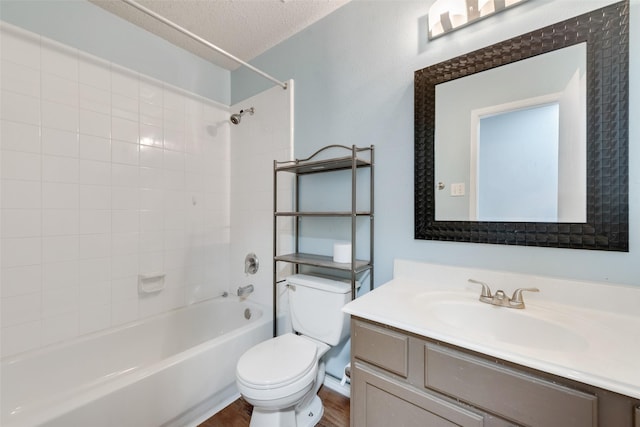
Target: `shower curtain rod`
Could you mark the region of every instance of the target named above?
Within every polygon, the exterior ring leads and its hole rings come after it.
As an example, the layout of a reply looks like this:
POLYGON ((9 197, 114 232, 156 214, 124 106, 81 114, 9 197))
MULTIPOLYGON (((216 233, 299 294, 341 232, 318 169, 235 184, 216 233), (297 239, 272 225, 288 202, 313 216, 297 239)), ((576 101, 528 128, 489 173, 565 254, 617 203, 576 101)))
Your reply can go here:
POLYGON ((120 0, 165 24, 180 32, 196 41, 201 43, 239 64, 248 68, 252 71, 273 82, 285 89, 287 89, 287 83, 278 80, 268 74, 231 54, 222 49, 199 36, 180 26, 151 10, 133 0, 120 0))

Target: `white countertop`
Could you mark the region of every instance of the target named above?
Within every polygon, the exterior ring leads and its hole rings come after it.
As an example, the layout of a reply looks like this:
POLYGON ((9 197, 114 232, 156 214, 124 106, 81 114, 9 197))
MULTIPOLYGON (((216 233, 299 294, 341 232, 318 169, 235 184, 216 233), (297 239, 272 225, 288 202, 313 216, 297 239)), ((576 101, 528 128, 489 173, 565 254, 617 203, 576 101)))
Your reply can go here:
MULTIPOLYGON (((404 274, 347 304, 343 310, 349 314, 532 368, 640 399, 640 288, 583 282, 573 282, 530 276, 521 276, 496 272, 447 267, 443 270, 430 265, 428 271, 415 270, 413 265, 409 274, 404 274), (527 307, 523 310, 494 306, 478 301, 481 287, 467 283, 464 276, 489 282, 494 292, 501 288, 509 295, 516 287, 530 287, 532 282, 541 292, 523 295, 527 307), (514 323, 519 325, 519 334, 509 334, 509 339, 500 336, 500 329, 510 329, 509 319, 525 319, 514 323), (490 328, 484 329, 467 323, 483 323, 485 314, 495 319, 490 328), (536 318, 544 319, 543 328, 536 328, 536 318), (454 309, 459 311, 464 319, 456 321, 457 312, 450 314, 454 309), (513 284, 512 289, 491 284, 513 284), (447 306, 447 301, 455 301, 457 307, 447 306), (601 305, 606 309, 598 309, 599 299, 604 299, 601 305), (580 292, 590 294, 583 298, 579 298, 580 292), (455 271, 454 278, 446 274, 455 271), (549 297, 558 294, 557 301, 549 297), (443 323, 442 314, 449 320, 443 323), (473 316, 482 317, 475 322, 473 316), (464 312, 468 306, 469 313, 464 312)), ((407 271, 406 266, 396 264, 396 271, 407 271)))

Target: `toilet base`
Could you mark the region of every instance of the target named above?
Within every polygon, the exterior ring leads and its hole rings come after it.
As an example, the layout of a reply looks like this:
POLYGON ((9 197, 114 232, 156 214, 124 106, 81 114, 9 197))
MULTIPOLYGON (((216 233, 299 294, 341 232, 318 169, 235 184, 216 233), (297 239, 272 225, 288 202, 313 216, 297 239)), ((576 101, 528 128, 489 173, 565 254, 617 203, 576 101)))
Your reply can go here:
POLYGON ((318 424, 322 417, 324 412, 324 408, 321 400, 319 396, 315 395, 311 402, 305 408, 301 408, 296 411, 296 427, 312 427, 318 424))
POLYGON ((254 407, 250 422, 250 427, 312 427, 318 424, 322 417, 324 412, 324 408, 321 399, 316 394, 309 404, 302 408, 296 410, 292 408, 277 410, 270 410, 262 408, 254 407))

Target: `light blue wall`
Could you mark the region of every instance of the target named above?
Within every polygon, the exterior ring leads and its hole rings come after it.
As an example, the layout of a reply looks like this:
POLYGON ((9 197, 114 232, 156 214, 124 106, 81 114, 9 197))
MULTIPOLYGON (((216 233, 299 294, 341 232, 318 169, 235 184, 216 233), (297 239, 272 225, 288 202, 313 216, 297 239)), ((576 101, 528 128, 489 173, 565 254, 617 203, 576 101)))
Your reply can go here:
MULTIPOLYGON (((405 258, 439 263, 590 280, 618 282, 640 286, 640 123, 632 119, 630 126, 630 253, 624 253, 413 240, 413 71, 614 2, 609 0, 534 0, 431 42, 426 41, 425 19, 431 1, 353 0, 348 4, 304 31, 278 45, 251 62, 280 79, 294 78, 296 83, 295 114, 295 157, 305 157, 326 144, 338 143, 376 146, 375 283, 379 285, 391 279, 393 258, 405 258)), ((232 100, 236 102, 270 86, 241 68, 231 74, 232 100)), ((632 54, 630 66, 630 117, 640 117, 640 56, 632 54)), ((640 52, 640 0, 631 0, 631 52, 640 52)), ((328 241, 336 237, 318 232, 305 244, 327 250, 328 241)), ((337 180, 327 179, 327 189, 337 185, 337 180)))
POLYGON ((148 32, 137 27, 85 0, 0 0, 0 19, 12 24, 125 67, 163 81, 175 86, 219 102, 226 105, 230 104, 230 72, 185 51, 148 32))

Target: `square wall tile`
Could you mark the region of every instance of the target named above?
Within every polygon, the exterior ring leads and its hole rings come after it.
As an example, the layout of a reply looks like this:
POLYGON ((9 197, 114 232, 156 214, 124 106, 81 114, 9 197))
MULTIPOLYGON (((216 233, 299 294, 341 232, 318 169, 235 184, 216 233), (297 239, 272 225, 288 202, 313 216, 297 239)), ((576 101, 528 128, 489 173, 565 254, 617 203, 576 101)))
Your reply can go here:
POLYGON ((79 230, 79 214, 78 210, 72 209, 46 209, 42 211, 42 236, 78 235, 79 230))
POLYGON ((133 276, 129 276, 111 280, 111 288, 112 302, 116 302, 132 300, 136 301, 136 313, 137 311, 138 287, 138 276, 137 275, 133 276))
POLYGON ((2 153, 2 169, 1 177, 5 180, 18 180, 39 181, 42 175, 41 162, 41 158, 39 154, 16 151, 7 151, 2 153))
POLYGON ((109 258, 111 254, 111 244, 112 238, 110 233, 105 233, 101 234, 93 234, 81 235, 79 238, 80 256, 78 257, 82 260, 84 259, 103 258, 109 258))
POLYGON ((111 252, 112 256, 121 255, 138 254, 139 236, 137 229, 135 232, 113 233, 112 235, 111 252))
POLYGON ((101 234, 110 233, 112 230, 111 215, 111 211, 107 209, 97 210, 83 210, 85 209, 79 211, 79 235, 96 234, 101 234))
POLYGON ((104 258, 98 258, 84 259, 80 260, 78 269, 80 286, 89 286, 93 284, 110 281, 114 264, 111 257, 106 257, 104 258))
POLYGON ((2 247, 1 250, 2 268, 8 268, 22 266, 39 265, 42 260, 42 239, 38 237, 30 237, 26 238, 2 238, 1 243, 2 247))
POLYGON ((139 184, 139 170, 136 165, 118 164, 112 164, 111 168, 112 180, 112 187, 121 187, 138 188, 139 184))
POLYGON ((42 290, 46 292, 61 289, 78 287, 79 281, 79 264, 77 260, 72 261, 55 262, 43 264, 42 269, 43 273, 42 284, 42 290))
POLYGON ((117 326, 131 322, 138 318, 138 299, 136 294, 135 298, 114 301, 111 306, 111 323, 112 327, 117 326))
POLYGON ((139 170, 139 184, 141 189, 163 189, 163 170, 158 168, 140 167, 139 170))
POLYGON ((139 120, 139 102, 137 97, 133 98, 132 97, 112 92, 111 96, 112 108, 111 113, 113 117, 134 121, 139 120))
POLYGON ((109 138, 83 134, 79 134, 79 155, 81 159, 101 161, 104 162, 110 162, 111 156, 111 143, 109 138))
POLYGON ((162 128, 164 123, 163 120, 163 110, 162 106, 145 102, 140 102, 139 109, 140 107, 140 119, 141 123, 155 127, 162 128))
POLYGON ((1 273, 1 284, 0 295, 2 298, 31 293, 39 293, 42 288, 42 269, 41 265, 31 265, 27 266, 8 268, 2 268, 1 273))
POLYGON ((105 329, 111 326, 111 309, 110 304, 94 305, 86 305, 82 304, 80 309, 79 316, 79 334, 85 334, 105 329))
POLYGON ((164 150, 162 148, 140 144, 140 166, 147 167, 162 169, 163 165, 163 154, 164 150))
POLYGON ((163 132, 161 127, 151 125, 142 123, 140 126, 140 145, 146 146, 163 147, 163 132))
POLYGON ((111 187, 107 186, 85 185, 79 185, 79 208, 82 210, 107 210, 111 208, 111 187))
POLYGON ((83 84, 79 84, 79 105, 80 109, 96 112, 110 116, 111 112, 111 92, 107 89, 103 89, 89 85, 83 84))
POLYGON ((39 128, 38 126, 2 120, 0 123, 0 144, 2 150, 8 150, 35 153, 41 153, 40 134, 39 128))
POLYGON ((29 293, 31 294, 26 294, 9 297, 3 297, 1 300, 1 321, 3 328, 23 323, 32 322, 40 319, 41 307, 41 299, 39 293, 29 293))
POLYGON ((79 255, 79 246, 78 236, 60 236, 42 237, 42 259, 44 263, 49 263, 56 262, 77 260, 79 255))
POLYGON ((39 70, 12 62, 3 60, 1 63, 1 87, 5 90, 33 97, 40 97, 40 74, 39 70))
POLYGON ((42 73, 41 82, 41 96, 43 100, 50 101, 56 103, 72 106, 77 108, 79 105, 79 86, 77 80, 72 80, 52 74, 42 73))
POLYGON ((138 210, 140 206, 140 192, 137 188, 119 187, 112 187, 112 209, 117 210, 138 210))
POLYGON ((36 125, 40 125, 40 102, 38 98, 2 90, 0 93, 0 118, 4 120, 36 125))
POLYGON ((42 235, 42 212, 38 209, 2 209, 1 226, 1 237, 6 238, 37 237, 42 235))
POLYGON ((139 212, 136 210, 115 210, 111 212, 112 219, 111 217, 112 231, 114 233, 137 233, 139 230, 139 212))
POLYGON ((1 187, 2 195, 2 207, 12 209, 39 209, 42 205, 42 183, 35 181, 5 180, 3 178, 1 187))
POLYGON ((138 165, 138 147, 137 143, 126 142, 113 139, 112 142, 112 162, 116 163, 134 165, 138 165))
POLYGON ((41 128, 42 138, 42 153, 55 156, 72 157, 77 158, 79 155, 79 145, 78 134, 75 132, 46 128, 41 128))
POLYGON ((139 139, 139 125, 138 121, 129 120, 123 119, 116 117, 112 117, 112 126, 111 135, 114 140, 124 141, 127 142, 137 144, 139 139))
POLYGON ((46 182, 42 184, 42 207, 45 209, 78 209, 79 205, 79 188, 78 184, 64 183, 52 183, 46 182))
POLYGON ((42 116, 42 126, 57 129, 65 130, 73 132, 78 132, 79 126, 79 110, 77 106, 65 105, 44 100, 41 102, 42 116))
POLYGON ((86 135, 91 135, 109 139, 111 136, 111 119, 110 115, 85 109, 81 109, 79 112, 79 133, 86 135))
POLYGON ((111 186, 111 170, 112 166, 110 162, 106 162, 82 159, 79 163, 79 183, 87 185, 94 185, 111 186))
POLYGON ((112 279, 117 279, 131 277, 137 277, 139 273, 139 262, 136 250, 136 254, 130 255, 116 255, 112 256, 112 272, 111 270, 112 279))
POLYGON ((79 183, 79 160, 75 158, 56 156, 44 155, 42 158, 42 178, 43 182, 72 183, 79 183))

